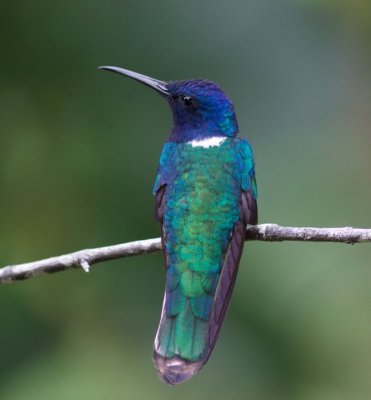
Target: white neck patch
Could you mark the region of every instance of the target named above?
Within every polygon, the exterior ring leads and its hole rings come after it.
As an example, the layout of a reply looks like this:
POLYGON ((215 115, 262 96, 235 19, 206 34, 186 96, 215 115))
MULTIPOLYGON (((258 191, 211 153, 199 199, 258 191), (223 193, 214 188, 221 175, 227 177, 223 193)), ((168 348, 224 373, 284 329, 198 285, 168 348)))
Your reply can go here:
POLYGON ((189 142, 186 143, 189 144, 193 147, 201 147, 205 148, 214 147, 218 147, 225 141, 226 137, 221 137, 217 136, 219 137, 214 137, 206 138, 199 140, 193 140, 189 142))

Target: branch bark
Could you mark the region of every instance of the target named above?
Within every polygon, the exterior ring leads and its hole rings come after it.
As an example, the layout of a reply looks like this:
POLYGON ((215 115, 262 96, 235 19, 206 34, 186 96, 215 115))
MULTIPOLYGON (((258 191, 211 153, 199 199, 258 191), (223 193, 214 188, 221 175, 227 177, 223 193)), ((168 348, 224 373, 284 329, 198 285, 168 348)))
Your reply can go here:
MULTIPOLYGON (((85 272, 89 272, 91 265, 100 262, 115 259, 144 254, 150 254, 160 252, 162 248, 160 237, 154 239, 150 239, 91 249, 82 250, 64 255, 49 258, 27 263, 7 266, 0 269, 0 284, 11 283, 23 280, 43 274, 57 272, 75 268, 82 268, 85 272)), ((336 228, 294 227, 284 227, 274 224, 262 224, 248 227, 246 233, 246 241, 254 240, 275 242, 292 241, 331 242, 352 244, 366 242, 371 242, 371 229, 364 229, 348 227, 336 228)))

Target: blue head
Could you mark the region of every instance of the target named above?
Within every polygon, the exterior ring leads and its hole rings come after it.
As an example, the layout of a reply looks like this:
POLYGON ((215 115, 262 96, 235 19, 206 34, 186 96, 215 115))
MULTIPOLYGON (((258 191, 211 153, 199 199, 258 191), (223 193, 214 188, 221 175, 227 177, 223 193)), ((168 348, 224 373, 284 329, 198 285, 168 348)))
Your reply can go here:
POLYGON ((167 100, 172 110, 173 118, 174 123, 170 140, 180 142, 206 138, 215 136, 228 137, 236 136, 238 132, 238 127, 233 105, 231 101, 225 94, 218 85, 213 82, 203 79, 163 82, 128 70, 115 67, 100 67, 135 79, 153 88, 162 94, 167 100))
POLYGON ((229 98, 227 97, 218 85, 210 81, 202 79, 193 80, 175 81, 167 83, 167 87, 169 94, 167 98, 172 110, 174 122, 171 139, 175 141, 186 141, 194 139, 200 139, 213 136, 235 136, 238 131, 238 127, 233 105, 229 98))

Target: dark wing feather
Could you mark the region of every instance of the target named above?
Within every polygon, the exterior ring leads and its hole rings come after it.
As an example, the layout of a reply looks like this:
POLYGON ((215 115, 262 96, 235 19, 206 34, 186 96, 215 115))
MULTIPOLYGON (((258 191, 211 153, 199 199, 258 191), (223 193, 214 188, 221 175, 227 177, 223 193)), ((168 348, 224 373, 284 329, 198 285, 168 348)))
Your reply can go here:
POLYGON ((257 207, 256 200, 251 191, 243 191, 241 197, 241 201, 240 218, 235 225, 231 237, 230 243, 226 254, 217 289, 214 299, 214 304, 209 327, 209 349, 207 355, 203 363, 206 363, 214 347, 220 331, 228 306, 229 302, 235 283, 239 264, 243 249, 247 224, 257 224, 257 207))
MULTIPOLYGON (((155 214, 156 218, 161 224, 161 236, 162 248, 165 249, 166 240, 164 231, 163 226, 164 204, 164 196, 166 188, 166 184, 162 184, 164 185, 160 186, 155 195, 156 203, 155 210, 155 214)), ((165 250, 164 252, 165 258, 165 269, 168 264, 167 254, 165 250)))
POLYGON ((166 185, 166 184, 161 185, 156 192, 155 197, 156 201, 155 210, 155 215, 157 220, 161 223, 162 223, 164 211, 164 196, 166 185))

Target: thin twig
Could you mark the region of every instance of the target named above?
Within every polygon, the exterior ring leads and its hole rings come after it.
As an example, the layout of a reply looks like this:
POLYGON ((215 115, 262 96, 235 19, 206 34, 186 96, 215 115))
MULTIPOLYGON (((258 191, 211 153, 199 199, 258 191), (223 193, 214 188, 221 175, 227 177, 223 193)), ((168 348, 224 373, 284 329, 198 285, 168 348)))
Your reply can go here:
MULTIPOLYGON (((88 273, 92 265, 99 262, 115 259, 144 254, 150 254, 160 252, 162 247, 160 238, 156 238, 131 242, 110 246, 82 250, 64 255, 49 258, 33 262, 23 264, 7 266, 0 269, 0 284, 11 283, 23 280, 46 273, 52 273, 62 271, 73 268, 81 268, 88 273)), ((274 224, 261 224, 254 226, 248 227, 246 233, 246 240, 253 240, 277 242, 288 241, 301 241, 345 243, 352 244, 364 242, 371 242, 371 229, 362 229, 349 227, 335 228, 293 227, 284 227, 274 224)))

